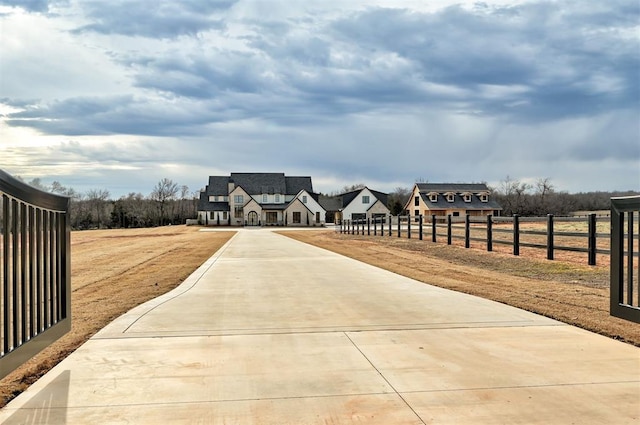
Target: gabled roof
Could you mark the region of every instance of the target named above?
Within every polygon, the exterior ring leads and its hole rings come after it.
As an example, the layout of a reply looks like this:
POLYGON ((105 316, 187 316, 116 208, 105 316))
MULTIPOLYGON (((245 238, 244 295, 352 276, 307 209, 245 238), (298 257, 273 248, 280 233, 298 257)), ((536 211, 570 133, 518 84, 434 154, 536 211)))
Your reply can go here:
POLYGON ((228 196, 228 186, 229 178, 225 176, 210 176, 208 185, 206 186, 205 191, 208 195, 217 195, 228 196))
POLYGON ((339 211, 342 207, 342 198, 335 196, 320 195, 318 201, 321 206, 327 211, 339 211))
POLYGON ((285 177, 286 187, 286 194, 291 195, 298 194, 302 190, 306 191, 313 196, 313 191, 311 177, 307 176, 304 177, 300 176, 293 176, 289 177, 285 177))
MULTIPOLYGON (((490 191, 486 184, 482 183, 415 183, 418 189, 422 200, 429 210, 459 209, 470 210, 502 210, 502 207, 494 200, 490 197, 487 202, 484 202, 476 195, 480 193, 489 193, 490 191), (430 193, 439 193, 437 202, 432 202, 429 196, 430 193), (471 194, 471 201, 466 203, 461 194, 471 194), (453 202, 449 202, 444 195, 447 194, 454 194, 453 202)), ((405 205, 405 209, 411 209, 412 201, 411 197, 405 205)))
POLYGON ((453 192, 459 193, 466 192, 478 193, 479 192, 489 192, 489 189, 486 184, 482 183, 469 183, 471 184, 463 183, 415 183, 421 193, 438 192, 438 193, 453 192))
POLYGON ((198 211, 229 211, 231 206, 226 202, 208 202, 207 199, 201 196, 199 202, 198 207, 198 211))
POLYGON ((455 193, 453 202, 450 202, 443 196, 439 194, 437 202, 432 202, 427 193, 421 193, 420 195, 423 201, 430 210, 447 209, 485 210, 502 210, 502 207, 495 201, 490 198, 487 202, 483 202, 476 194, 471 195, 471 202, 464 201, 463 197, 455 193))
MULTIPOLYGON (((388 201, 388 195, 385 193, 373 190, 367 187, 359 189, 334 196, 329 196, 321 195, 318 200, 318 201, 325 210, 330 211, 337 211, 341 210, 350 204, 363 190, 367 189, 375 198, 386 206, 388 201)), ((371 205, 376 204, 373 201, 371 205)))

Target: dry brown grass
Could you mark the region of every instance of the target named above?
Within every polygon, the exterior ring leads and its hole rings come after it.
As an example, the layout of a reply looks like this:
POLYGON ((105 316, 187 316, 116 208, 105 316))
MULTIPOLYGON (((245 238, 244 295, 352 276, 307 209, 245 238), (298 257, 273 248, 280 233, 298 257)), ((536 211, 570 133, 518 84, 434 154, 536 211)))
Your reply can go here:
POLYGON ((71 240, 72 292, 72 328, 69 333, 18 369, 0 381, 0 408, 7 403, 111 321, 137 305, 154 298, 174 288, 210 257, 232 236, 234 232, 199 232, 199 228, 182 226, 169 226, 151 229, 103 230, 72 232, 71 240))
POLYGON ((598 266, 586 266, 585 254, 565 252, 561 260, 545 260, 545 250, 530 250, 530 254, 537 255, 515 257, 506 252, 487 252, 481 249, 467 249, 463 247, 410 239, 393 237, 344 235, 333 231, 315 232, 282 232, 282 234, 293 238, 429 284, 467 293, 500 302, 550 317, 616 339, 640 346, 640 325, 610 316, 609 311, 609 264, 600 259, 598 266))

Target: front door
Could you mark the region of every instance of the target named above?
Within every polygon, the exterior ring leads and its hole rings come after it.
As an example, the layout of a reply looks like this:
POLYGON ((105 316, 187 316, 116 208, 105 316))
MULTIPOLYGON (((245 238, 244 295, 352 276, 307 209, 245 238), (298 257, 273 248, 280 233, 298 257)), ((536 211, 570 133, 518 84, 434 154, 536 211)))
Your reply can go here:
POLYGON ((259 224, 259 217, 257 213, 258 212, 252 211, 248 213, 248 220, 247 224, 250 226, 258 226, 259 224))

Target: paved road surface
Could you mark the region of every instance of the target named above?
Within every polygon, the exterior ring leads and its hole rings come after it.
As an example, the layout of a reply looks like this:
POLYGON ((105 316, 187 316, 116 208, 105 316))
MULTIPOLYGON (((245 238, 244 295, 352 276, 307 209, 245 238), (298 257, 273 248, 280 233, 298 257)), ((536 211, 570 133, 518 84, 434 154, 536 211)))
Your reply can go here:
POLYGON ((135 309, 110 324, 0 412, 0 423, 11 424, 371 424, 378 425, 413 424, 640 424, 640 349, 508 306, 437 288, 298 242, 266 230, 242 230, 176 290, 135 309))

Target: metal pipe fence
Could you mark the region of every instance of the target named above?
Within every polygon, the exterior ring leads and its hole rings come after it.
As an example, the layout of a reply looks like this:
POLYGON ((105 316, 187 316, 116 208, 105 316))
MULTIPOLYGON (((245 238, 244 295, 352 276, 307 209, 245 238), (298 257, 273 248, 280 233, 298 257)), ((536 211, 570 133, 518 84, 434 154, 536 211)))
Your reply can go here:
POLYGON ((639 237, 640 233, 640 196, 635 197, 611 198, 611 245, 610 268, 611 277, 610 282, 610 314, 624 319, 640 323, 640 263, 638 256, 640 249, 639 237))
POLYGON ((69 199, 40 191, 25 184, 0 169, 0 378, 5 376, 70 330, 71 304, 69 199))
POLYGON ((445 216, 389 216, 354 220, 344 219, 337 229, 340 233, 356 235, 392 236, 393 233, 398 237, 415 238, 419 240, 429 239, 435 243, 445 240, 448 245, 452 245, 454 240, 462 240, 465 248, 477 247, 479 242, 488 251, 494 251, 494 245, 511 245, 513 255, 519 256, 523 247, 529 248, 546 249, 546 259, 553 260, 559 251, 584 252, 588 265, 596 265, 597 254, 610 255, 609 240, 610 217, 593 214, 581 217, 558 217, 551 215, 544 217, 521 217, 516 215, 512 217, 476 216, 455 216, 450 214, 445 216), (379 225, 382 231, 376 231, 379 225))

